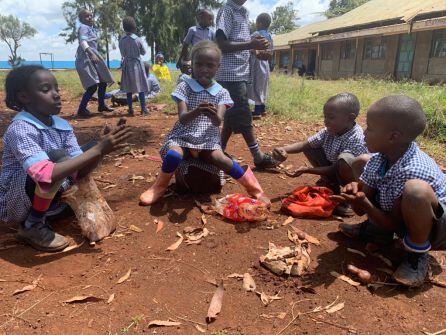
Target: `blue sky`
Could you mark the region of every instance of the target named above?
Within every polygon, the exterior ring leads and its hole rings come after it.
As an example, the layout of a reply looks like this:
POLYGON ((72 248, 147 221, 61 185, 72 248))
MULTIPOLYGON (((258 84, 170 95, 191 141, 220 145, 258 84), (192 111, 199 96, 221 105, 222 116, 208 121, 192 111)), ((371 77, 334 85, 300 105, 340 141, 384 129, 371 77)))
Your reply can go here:
MULTIPOLYGON (((61 5, 66 0, 0 0, 0 14, 5 15, 12 14, 29 23, 38 30, 38 34, 31 39, 23 41, 19 52, 26 60, 38 60, 39 56, 39 52, 52 52, 55 56, 55 60, 74 60, 77 44, 65 44, 64 38, 57 36, 65 26, 65 21, 62 14, 61 5)), ((320 13, 324 11, 328 6, 330 0, 293 0, 295 8, 299 10, 299 15, 301 19, 298 24, 303 25, 313 22, 325 19, 320 13)), ((248 0, 245 6, 248 8, 251 18, 255 18, 258 13, 265 12, 272 12, 277 6, 286 4, 289 0, 248 0)), ((7 60, 9 54, 9 50, 4 42, 0 42, 0 60, 7 60)), ((112 59, 120 59, 120 55, 118 50, 113 50, 111 56, 112 59)))

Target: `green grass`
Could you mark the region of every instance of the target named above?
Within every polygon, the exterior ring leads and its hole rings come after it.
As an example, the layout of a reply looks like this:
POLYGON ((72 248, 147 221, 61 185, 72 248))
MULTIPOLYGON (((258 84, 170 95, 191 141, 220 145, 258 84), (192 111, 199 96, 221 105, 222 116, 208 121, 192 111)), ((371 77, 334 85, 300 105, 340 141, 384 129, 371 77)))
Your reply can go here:
MULTIPOLYGON (((392 94, 406 94, 418 100, 422 105, 428 117, 428 126, 421 143, 429 153, 444 156, 444 143, 446 143, 446 86, 430 86, 424 83, 408 82, 395 82, 370 78, 340 80, 334 81, 313 80, 303 79, 296 76, 290 76, 273 74, 271 78, 268 106, 270 112, 280 118, 297 120, 307 122, 322 121, 322 106, 330 96, 343 92, 350 92, 356 95, 360 101, 362 108, 361 112, 363 116, 367 108, 375 101, 384 96, 392 94)), ((68 71, 54 71, 55 75, 63 92, 76 99, 80 97, 83 92, 76 70, 68 71)), ((162 92, 153 102, 170 104, 167 112, 176 112, 170 94, 175 86, 179 72, 175 70, 172 74, 173 82, 161 82, 162 92)), ((113 70, 113 76, 117 82, 120 78, 120 70, 113 70)), ((6 72, 0 72, 0 83, 2 87, 6 72)), ((116 84, 111 88, 117 88, 116 84)))

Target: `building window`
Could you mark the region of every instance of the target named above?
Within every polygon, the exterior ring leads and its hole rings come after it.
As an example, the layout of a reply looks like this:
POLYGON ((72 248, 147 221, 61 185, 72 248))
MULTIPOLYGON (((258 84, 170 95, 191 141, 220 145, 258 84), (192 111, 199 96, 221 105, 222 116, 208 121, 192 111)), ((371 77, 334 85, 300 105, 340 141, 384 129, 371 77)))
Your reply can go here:
POLYGON ((384 42, 384 40, 381 36, 381 38, 372 38, 366 39, 365 44, 364 55, 364 59, 372 60, 385 59, 386 55, 386 46, 384 42))
POLYGON ((433 36, 432 45, 431 58, 445 58, 446 56, 446 30, 441 30, 443 31, 434 31, 433 36))
POLYGON ((343 41, 341 44, 341 56, 340 54, 341 59, 347 60, 348 59, 354 59, 356 54, 356 48, 355 41, 349 40, 351 41, 343 41))
POLYGON ((332 60, 333 58, 333 49, 331 45, 322 45, 321 52, 321 56, 322 60, 332 60))
POLYGON ((281 52, 280 55, 280 68, 284 68, 288 67, 289 61, 289 52, 281 52))
POLYGON ((295 57, 293 65, 294 68, 299 68, 303 62, 303 51, 301 50, 297 51, 295 51, 295 57))

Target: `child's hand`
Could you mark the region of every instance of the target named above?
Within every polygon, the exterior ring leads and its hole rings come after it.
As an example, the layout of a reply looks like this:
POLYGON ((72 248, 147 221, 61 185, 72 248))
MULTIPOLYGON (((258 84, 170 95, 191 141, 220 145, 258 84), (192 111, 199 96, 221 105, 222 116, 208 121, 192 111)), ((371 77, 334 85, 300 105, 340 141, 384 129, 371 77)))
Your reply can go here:
POLYGON ((287 176, 295 178, 301 176, 303 174, 307 173, 307 167, 303 166, 300 167, 295 170, 296 171, 290 172, 286 172, 286 174, 287 176))
POLYGON ((288 156, 288 155, 285 149, 281 147, 274 149, 272 154, 274 159, 275 159, 280 162, 283 162, 287 160, 288 156))
POLYGON ((121 125, 111 131, 101 139, 101 140, 96 146, 99 151, 100 151, 102 156, 106 155, 125 146, 122 143, 132 136, 131 128, 125 127, 125 125, 121 125))
POLYGON ((346 202, 358 208, 365 210, 373 206, 372 204, 361 189, 361 185, 357 182, 353 182, 341 188, 341 191, 339 195, 334 195, 330 197, 332 201, 339 202, 346 202))
POLYGON ((265 50, 269 48, 269 43, 267 39, 261 36, 255 36, 251 41, 251 49, 260 50, 265 50))
POLYGON ((268 51, 257 51, 255 55, 257 59, 262 60, 266 60, 266 61, 270 59, 271 57, 271 53, 268 51))
MULTIPOLYGON (((107 135, 108 134, 113 130, 108 123, 106 123, 103 129, 103 136, 107 135)), ((118 127, 122 125, 125 125, 127 121, 127 119, 123 117, 122 117, 118 120, 117 124, 117 128, 118 127)))

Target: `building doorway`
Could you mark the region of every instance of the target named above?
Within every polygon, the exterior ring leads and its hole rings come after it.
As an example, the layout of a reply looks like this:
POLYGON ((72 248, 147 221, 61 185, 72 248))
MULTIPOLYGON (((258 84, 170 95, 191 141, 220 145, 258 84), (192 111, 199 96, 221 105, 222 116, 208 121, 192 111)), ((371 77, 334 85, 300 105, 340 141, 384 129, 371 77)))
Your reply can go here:
POLYGON ((308 60, 307 75, 314 77, 316 69, 316 65, 317 51, 316 49, 309 49, 308 60))
POLYGON ((414 54, 416 41, 416 34, 406 34, 400 36, 398 54, 397 58, 395 75, 397 80, 399 80, 411 78, 414 54))

